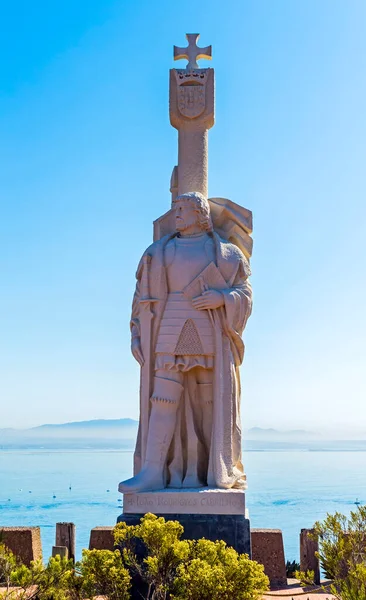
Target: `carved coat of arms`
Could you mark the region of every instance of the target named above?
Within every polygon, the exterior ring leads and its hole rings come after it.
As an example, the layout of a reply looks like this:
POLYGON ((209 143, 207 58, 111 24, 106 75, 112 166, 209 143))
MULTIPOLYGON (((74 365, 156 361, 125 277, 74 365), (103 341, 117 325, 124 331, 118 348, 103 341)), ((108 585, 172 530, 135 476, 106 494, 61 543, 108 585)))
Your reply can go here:
POLYGON ((181 114, 186 117, 193 119, 201 115, 205 108, 205 87, 202 85, 182 85, 178 87, 178 107, 181 114))

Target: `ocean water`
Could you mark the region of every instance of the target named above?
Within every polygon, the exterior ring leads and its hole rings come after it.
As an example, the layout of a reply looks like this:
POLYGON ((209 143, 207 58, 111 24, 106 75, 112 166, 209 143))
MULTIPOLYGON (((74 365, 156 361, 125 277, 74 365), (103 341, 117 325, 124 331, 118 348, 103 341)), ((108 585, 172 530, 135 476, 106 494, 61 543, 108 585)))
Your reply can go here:
MULTIPOLYGON (((72 521, 77 525, 77 556, 81 557, 81 548, 88 548, 90 529, 100 525, 113 525, 122 510, 121 496, 117 490, 118 482, 130 476, 132 469, 132 447, 120 449, 116 443, 109 447, 85 448, 59 444, 59 447, 5 447, 0 450, 0 526, 41 526, 44 557, 50 555, 55 536, 55 522, 72 521)), ((252 527, 261 528, 278 528, 283 530, 286 559, 292 560, 299 558, 299 534, 301 528, 312 526, 315 521, 324 518, 327 513, 341 512, 346 513, 355 508, 355 500, 366 503, 366 442, 311 443, 294 445, 277 443, 248 442, 244 451, 244 458, 248 480, 248 489, 246 499, 252 527)))

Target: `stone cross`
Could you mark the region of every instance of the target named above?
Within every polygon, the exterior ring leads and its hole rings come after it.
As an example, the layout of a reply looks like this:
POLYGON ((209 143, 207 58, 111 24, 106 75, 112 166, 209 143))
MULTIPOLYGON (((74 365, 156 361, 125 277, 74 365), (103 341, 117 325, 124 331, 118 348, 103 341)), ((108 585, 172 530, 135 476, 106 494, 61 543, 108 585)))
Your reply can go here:
POLYGON ((204 48, 200 48, 197 46, 197 42, 201 34, 185 34, 188 41, 188 46, 185 48, 174 46, 174 60, 187 59, 188 63, 185 70, 199 69, 199 65, 197 64, 197 60, 202 59, 212 60, 212 47, 211 45, 204 48))
POLYGON ((174 60, 185 58, 188 62, 186 69, 170 69, 170 97, 169 104, 170 122, 178 131, 178 164, 173 171, 171 187, 172 197, 191 191, 197 191, 208 197, 208 130, 214 125, 214 69, 210 68, 200 69, 196 61, 203 58, 211 59, 212 50, 210 46, 203 48, 197 47, 198 34, 185 34, 189 44, 186 48, 174 47, 174 60))

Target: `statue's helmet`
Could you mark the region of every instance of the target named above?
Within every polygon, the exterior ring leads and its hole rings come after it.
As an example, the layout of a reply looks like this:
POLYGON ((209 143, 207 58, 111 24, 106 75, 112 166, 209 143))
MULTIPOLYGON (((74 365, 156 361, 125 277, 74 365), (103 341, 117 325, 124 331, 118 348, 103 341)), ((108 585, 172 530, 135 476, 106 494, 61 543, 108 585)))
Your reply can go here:
POLYGON ((210 212, 210 206, 208 200, 199 192, 194 191, 192 192, 188 192, 178 196, 172 201, 172 207, 173 209, 178 202, 186 201, 190 202, 196 210, 198 215, 197 220, 199 225, 201 226, 202 230, 210 232, 214 229, 213 228, 210 212))

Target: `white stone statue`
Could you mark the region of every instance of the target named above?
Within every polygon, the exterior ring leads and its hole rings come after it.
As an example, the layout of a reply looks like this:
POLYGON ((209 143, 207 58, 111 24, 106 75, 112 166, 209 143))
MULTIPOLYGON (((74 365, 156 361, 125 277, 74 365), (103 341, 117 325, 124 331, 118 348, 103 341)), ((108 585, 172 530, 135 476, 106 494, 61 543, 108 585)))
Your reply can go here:
POLYGON ((119 490, 125 493, 155 490, 167 487, 182 488, 197 488, 208 486, 226 489, 247 487, 241 458, 240 383, 239 368, 243 360, 244 352, 242 334, 251 311, 252 293, 248 278, 250 270, 248 261, 238 246, 221 237, 213 228, 208 200, 200 192, 188 192, 173 199, 176 231, 154 242, 144 253, 137 270, 137 283, 133 302, 131 323, 132 353, 141 366, 140 421, 135 453, 135 476, 120 484, 119 490))

